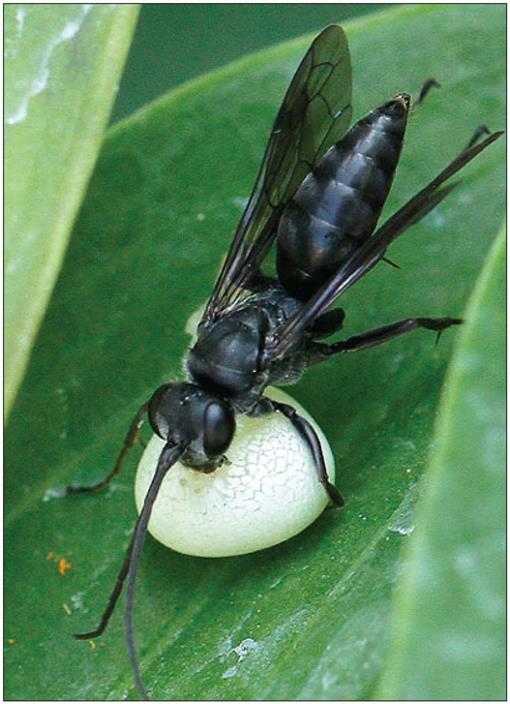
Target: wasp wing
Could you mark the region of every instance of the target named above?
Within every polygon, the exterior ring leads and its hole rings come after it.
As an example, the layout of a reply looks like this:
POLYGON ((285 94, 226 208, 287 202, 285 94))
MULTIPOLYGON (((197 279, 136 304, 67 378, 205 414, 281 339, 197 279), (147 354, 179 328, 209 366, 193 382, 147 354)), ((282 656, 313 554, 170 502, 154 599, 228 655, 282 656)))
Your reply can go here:
POLYGON ((206 307, 201 323, 208 324, 219 317, 239 299, 250 277, 257 272, 274 239, 281 211, 310 170, 319 160, 329 146, 343 135, 350 123, 351 115, 351 64, 346 36, 340 26, 332 25, 322 31, 313 42, 301 62, 291 82, 275 120, 253 191, 235 233, 232 244, 206 307))
POLYGON ((435 178, 391 217, 367 240, 299 311, 296 315, 278 328, 274 333, 272 339, 268 341, 264 352, 263 365, 266 369, 271 363, 285 355, 288 350, 313 322, 321 314, 349 288, 376 265, 382 259, 389 244, 411 226, 415 224, 437 205, 457 186, 458 182, 439 188, 443 183, 456 173, 488 146, 504 133, 496 131, 480 144, 465 149, 435 178))

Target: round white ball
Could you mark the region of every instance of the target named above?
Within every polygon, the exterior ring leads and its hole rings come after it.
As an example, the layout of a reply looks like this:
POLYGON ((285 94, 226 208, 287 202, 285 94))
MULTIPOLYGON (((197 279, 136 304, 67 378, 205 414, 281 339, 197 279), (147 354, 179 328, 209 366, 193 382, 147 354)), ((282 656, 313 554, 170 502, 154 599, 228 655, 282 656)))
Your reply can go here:
MULTIPOLYGON (((236 416, 236 433, 226 455, 231 463, 223 465, 210 474, 205 474, 178 463, 170 469, 163 482, 153 508, 148 530, 159 542, 181 553, 205 557, 220 557, 245 554, 275 545, 297 534, 313 522, 328 504, 328 497, 318 478, 309 447, 289 421, 278 412, 259 418, 236 416)), ((138 467, 135 484, 136 506, 140 511, 164 443, 158 436, 153 436, 144 452, 138 467)), ((329 478, 333 483, 335 474, 333 455, 327 440, 317 424, 303 408, 281 390, 272 388, 266 391, 267 395, 279 401, 292 404, 313 426, 320 440, 329 478)))

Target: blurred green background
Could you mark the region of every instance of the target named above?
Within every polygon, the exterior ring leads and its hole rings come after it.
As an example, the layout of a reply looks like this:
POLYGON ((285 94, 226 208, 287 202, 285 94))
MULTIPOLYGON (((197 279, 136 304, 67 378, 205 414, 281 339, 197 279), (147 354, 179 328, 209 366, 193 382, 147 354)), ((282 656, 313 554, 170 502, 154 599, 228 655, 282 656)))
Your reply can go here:
POLYGON ((336 23, 388 7, 391 4, 296 4, 146 4, 141 7, 139 19, 110 121, 116 122, 165 92, 190 79, 252 52, 293 37, 319 30, 330 23, 336 23))

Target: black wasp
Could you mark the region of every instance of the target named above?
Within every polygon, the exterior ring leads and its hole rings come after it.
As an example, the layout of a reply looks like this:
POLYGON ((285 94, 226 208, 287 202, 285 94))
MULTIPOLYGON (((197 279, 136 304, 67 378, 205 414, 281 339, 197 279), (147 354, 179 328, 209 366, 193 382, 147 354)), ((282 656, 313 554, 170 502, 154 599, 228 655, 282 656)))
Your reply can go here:
MULTIPOLYGON (((342 309, 328 310, 341 295, 382 260, 390 243, 434 208, 459 184, 442 185, 503 133, 497 132, 478 142, 486 128, 479 128, 466 148, 431 182, 379 227, 375 229, 398 164, 411 105, 410 95, 402 93, 373 110, 347 131, 351 117, 351 64, 346 36, 339 26, 329 26, 314 40, 297 69, 277 115, 255 185, 198 328, 196 342, 187 354, 187 381, 166 383, 137 411, 112 473, 93 487, 68 487, 68 493, 102 489, 119 470, 125 453, 134 444, 146 413, 153 429, 165 442, 120 573, 98 629, 75 637, 87 640, 99 636, 105 629, 126 581, 127 587, 125 623, 130 656, 138 689, 147 698, 140 674, 132 635, 132 608, 137 567, 154 501, 165 475, 178 460, 195 471, 210 472, 223 463, 236 428, 236 414, 258 415, 276 412, 283 414, 308 443, 321 482, 332 503, 341 506, 344 502, 339 492, 328 480, 319 441, 311 425, 289 405, 270 400, 263 394, 268 384, 289 384, 298 380, 306 368, 329 359, 333 355, 369 348, 420 327, 440 332, 462 321, 452 318, 409 318, 330 344, 316 341, 341 329, 344 316, 342 309), (276 242, 276 276, 265 276, 260 266, 276 242)), ((418 102, 433 82, 427 81, 418 102)))

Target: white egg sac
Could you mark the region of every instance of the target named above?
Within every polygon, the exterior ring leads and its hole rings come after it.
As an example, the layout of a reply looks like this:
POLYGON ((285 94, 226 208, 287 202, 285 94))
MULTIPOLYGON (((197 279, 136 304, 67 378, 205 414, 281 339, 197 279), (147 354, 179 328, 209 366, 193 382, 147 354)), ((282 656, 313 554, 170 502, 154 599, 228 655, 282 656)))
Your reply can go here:
MULTIPOLYGON (((226 454, 230 462, 206 474, 178 463, 170 469, 163 482, 152 511, 148 530, 158 541, 179 552, 195 556, 220 557, 245 554, 275 545, 299 533, 316 519, 328 504, 327 492, 319 482, 309 447, 287 419, 278 412, 260 418, 238 417, 234 439, 226 454)), ((165 442, 153 435, 139 463, 135 485, 135 497, 139 512, 165 442)), ((272 388, 266 394, 278 401, 292 404, 301 415, 311 422, 319 437, 330 481, 334 482, 335 473, 333 456, 327 440, 317 424, 303 408, 281 390, 272 388)))

